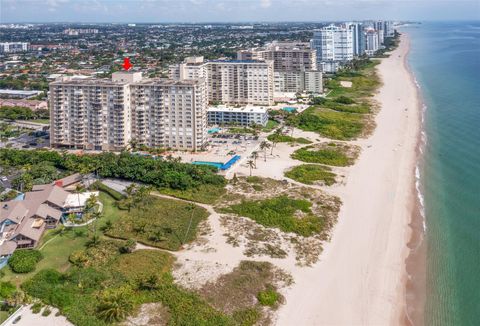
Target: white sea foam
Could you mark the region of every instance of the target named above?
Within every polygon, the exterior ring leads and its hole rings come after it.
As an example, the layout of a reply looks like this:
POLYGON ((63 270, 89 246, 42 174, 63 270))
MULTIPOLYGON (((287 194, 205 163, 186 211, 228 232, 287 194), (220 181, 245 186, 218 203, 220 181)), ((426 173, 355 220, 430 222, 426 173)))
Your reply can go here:
POLYGON ((416 179, 415 184, 418 199, 420 206, 419 208, 422 219, 423 232, 426 232, 427 225, 426 227, 425 211, 424 198, 423 194, 421 190, 421 175, 419 166, 417 165, 415 169, 415 175, 416 179))

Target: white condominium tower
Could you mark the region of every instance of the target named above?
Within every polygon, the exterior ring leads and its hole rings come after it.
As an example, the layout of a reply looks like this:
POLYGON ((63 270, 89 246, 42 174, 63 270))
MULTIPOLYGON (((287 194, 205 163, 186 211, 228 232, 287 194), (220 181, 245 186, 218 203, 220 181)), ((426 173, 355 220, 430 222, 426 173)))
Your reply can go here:
POLYGON ((366 37, 366 49, 365 53, 370 56, 374 55, 376 53, 375 52, 379 50, 379 42, 378 31, 377 31, 373 29, 367 29, 365 33, 366 37))
POLYGON ((82 149, 111 150, 119 150, 126 147, 131 137, 131 127, 130 90, 128 81, 115 79, 109 80, 90 79, 65 77, 50 83, 50 120, 51 146, 56 147, 62 147, 82 149))
POLYGON ((143 79, 140 72, 120 72, 112 74, 112 80, 88 78, 65 77, 52 82, 50 86, 51 146, 69 148, 99 150, 121 150, 129 146, 132 140, 148 146, 192 150, 199 150, 206 143, 207 106, 205 95, 205 84, 201 81, 188 81, 184 82, 161 79, 143 79))
POLYGON ((156 147, 197 150, 202 148, 207 140, 207 100, 205 84, 204 80, 188 80, 180 81, 160 79, 146 79, 131 85, 132 101, 132 130, 135 140, 140 144, 149 147, 156 147))
POLYGON ((311 47, 317 51, 317 62, 319 63, 325 61, 338 61, 342 62, 352 60, 354 56, 353 35, 353 30, 346 25, 338 26, 332 24, 314 32, 311 42, 311 47))
POLYGON ((204 79, 206 83, 207 93, 209 102, 221 102, 225 104, 240 104, 273 105, 274 82, 273 61, 245 60, 216 60, 204 62, 203 57, 190 57, 180 64, 170 66, 170 78, 178 80, 189 80, 204 79))

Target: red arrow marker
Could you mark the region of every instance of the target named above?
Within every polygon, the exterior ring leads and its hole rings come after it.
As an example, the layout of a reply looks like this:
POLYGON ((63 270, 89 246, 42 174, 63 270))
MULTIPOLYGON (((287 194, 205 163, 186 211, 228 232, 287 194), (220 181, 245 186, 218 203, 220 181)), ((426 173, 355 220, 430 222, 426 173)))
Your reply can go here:
POLYGON ((124 58, 123 68, 126 70, 129 70, 132 66, 131 62, 130 64, 130 60, 127 56, 127 58, 124 58))

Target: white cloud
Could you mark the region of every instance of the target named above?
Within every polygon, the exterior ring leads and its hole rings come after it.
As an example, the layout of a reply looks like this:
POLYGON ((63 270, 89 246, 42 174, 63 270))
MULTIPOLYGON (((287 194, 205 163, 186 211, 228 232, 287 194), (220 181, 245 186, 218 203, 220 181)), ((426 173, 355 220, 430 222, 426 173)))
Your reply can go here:
POLYGON ((272 4, 272 0, 260 0, 260 6, 263 8, 269 8, 272 4))

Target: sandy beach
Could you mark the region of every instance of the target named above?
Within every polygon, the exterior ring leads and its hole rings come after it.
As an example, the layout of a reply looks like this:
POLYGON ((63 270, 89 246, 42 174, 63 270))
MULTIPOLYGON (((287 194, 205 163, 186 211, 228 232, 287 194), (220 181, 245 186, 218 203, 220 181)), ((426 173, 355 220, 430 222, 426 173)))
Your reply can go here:
POLYGON ((414 189, 417 139, 420 127, 418 96, 416 87, 407 67, 405 58, 409 50, 409 38, 402 35, 402 42, 389 58, 383 59, 378 68, 383 84, 375 98, 382 108, 376 118, 377 128, 370 138, 354 142, 363 148, 359 161, 350 169, 346 185, 333 190, 341 197, 343 204, 331 241, 325 245, 320 260, 314 267, 296 270, 294 276, 295 284, 285 292, 287 304, 280 308, 277 325, 393 325, 402 323, 405 309, 406 258, 409 252, 407 244, 411 235, 410 223, 416 200, 414 189))

